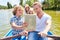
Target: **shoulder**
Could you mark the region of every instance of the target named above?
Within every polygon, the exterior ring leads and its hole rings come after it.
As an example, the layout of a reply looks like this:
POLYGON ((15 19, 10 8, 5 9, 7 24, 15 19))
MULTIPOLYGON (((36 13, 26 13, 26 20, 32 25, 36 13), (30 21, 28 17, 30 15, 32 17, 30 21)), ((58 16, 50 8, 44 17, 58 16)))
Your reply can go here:
POLYGON ((26 18, 22 17, 21 20, 24 21, 25 19, 26 18))
POLYGON ((49 15, 45 13, 44 14, 47 19, 51 19, 53 18, 49 15))
POLYGON ((14 17, 10 18, 10 22, 11 21, 17 20, 16 19, 15 15, 14 17))

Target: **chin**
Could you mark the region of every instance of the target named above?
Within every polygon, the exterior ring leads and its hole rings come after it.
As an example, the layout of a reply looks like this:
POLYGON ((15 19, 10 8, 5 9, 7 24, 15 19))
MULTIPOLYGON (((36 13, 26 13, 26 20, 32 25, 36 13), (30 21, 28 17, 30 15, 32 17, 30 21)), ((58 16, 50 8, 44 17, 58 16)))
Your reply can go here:
POLYGON ((18 15, 21 16, 23 14, 18 15))

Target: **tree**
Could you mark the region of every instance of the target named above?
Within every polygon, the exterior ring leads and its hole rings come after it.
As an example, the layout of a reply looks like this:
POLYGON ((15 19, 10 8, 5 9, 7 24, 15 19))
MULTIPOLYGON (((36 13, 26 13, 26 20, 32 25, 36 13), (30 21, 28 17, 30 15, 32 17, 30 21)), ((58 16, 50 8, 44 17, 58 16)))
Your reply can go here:
POLYGON ((23 6, 23 0, 20 0, 20 3, 19 4, 23 6))
POLYGON ((7 6, 0 5, 0 9, 7 9, 7 6))
POLYGON ((12 6, 8 1, 7 3, 8 9, 12 8, 12 6))
POLYGON ((34 2, 37 2, 39 0, 34 0, 34 2))
POLYGON ((32 6, 33 3, 29 0, 27 0, 26 3, 27 4, 30 6, 32 6))
POLYGON ((43 8, 48 9, 54 9, 55 10, 60 8, 60 0, 43 0, 45 1, 41 4, 43 4, 43 8))
POLYGON ((45 9, 49 8, 49 2, 46 1, 48 0, 44 0, 43 4, 42 2, 43 6, 43 9, 45 9))
POLYGON ((32 6, 33 3, 39 1, 37 0, 27 0, 26 3, 27 4, 30 6, 32 6))

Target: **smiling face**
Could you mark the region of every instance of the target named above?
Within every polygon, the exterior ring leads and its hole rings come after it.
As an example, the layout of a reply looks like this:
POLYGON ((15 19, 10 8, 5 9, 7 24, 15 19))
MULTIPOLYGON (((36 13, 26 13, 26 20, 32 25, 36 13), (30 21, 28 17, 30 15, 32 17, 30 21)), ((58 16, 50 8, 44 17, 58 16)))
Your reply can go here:
POLYGON ((33 14, 33 8, 30 8, 29 13, 29 14, 33 14))
POLYGON ((27 11, 31 8, 28 7, 26 7, 25 10, 27 11))
POLYGON ((35 12, 38 13, 40 10, 38 6, 36 5, 34 6, 33 7, 35 12))
POLYGON ((23 10, 20 8, 18 8, 16 12, 17 17, 18 16, 21 16, 23 14, 23 10))
POLYGON ((41 12, 42 8, 42 5, 40 3, 36 2, 33 4, 33 8, 36 13, 37 13, 41 12))
POLYGON ((42 9, 42 8, 37 5, 34 5, 33 7, 35 12, 38 13, 40 13, 42 9))
POLYGON ((25 5, 25 9, 27 12, 30 8, 28 4, 25 5))
POLYGON ((15 6, 13 10, 13 15, 20 16, 23 14, 23 7, 21 6, 15 6))

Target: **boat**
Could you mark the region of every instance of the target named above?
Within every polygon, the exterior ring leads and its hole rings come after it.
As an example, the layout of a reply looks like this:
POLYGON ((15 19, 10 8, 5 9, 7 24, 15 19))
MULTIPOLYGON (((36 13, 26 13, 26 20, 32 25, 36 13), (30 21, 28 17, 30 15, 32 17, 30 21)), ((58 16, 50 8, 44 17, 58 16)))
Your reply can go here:
MULTIPOLYGON (((4 39, 9 40, 12 38, 13 38, 12 33, 12 29, 10 29, 6 35, 5 34, 4 39)), ((24 36, 22 36, 20 40, 26 40, 26 37, 24 36)), ((48 32, 48 35, 52 35, 52 32, 48 32)), ((18 40, 17 38, 16 40, 18 40)), ((15 37, 15 36, 14 35, 14 37, 15 37)))
MULTIPOLYGON (((4 38, 9 40, 9 36, 10 37, 12 37, 10 39, 13 38, 12 33, 12 29, 10 29, 6 35, 5 34, 4 38), (5 38, 6 37, 8 38, 5 38)), ((24 36, 22 36, 20 40, 26 40, 26 37, 24 36)), ((19 40, 17 38, 14 39, 19 40)), ((18 36, 17 34, 16 38, 18 36)))

